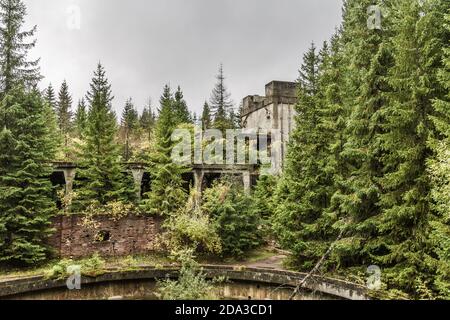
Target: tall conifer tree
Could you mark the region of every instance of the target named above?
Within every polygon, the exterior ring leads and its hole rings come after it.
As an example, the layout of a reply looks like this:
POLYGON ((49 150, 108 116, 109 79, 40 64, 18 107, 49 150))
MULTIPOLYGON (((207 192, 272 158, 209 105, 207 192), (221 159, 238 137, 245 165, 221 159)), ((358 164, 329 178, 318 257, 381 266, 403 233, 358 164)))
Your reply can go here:
POLYGON ((124 139, 125 140, 124 144, 124 160, 128 162, 131 157, 132 153, 130 141, 132 136, 134 132, 137 128, 139 123, 139 116, 131 98, 129 98, 126 103, 122 115, 121 124, 123 129, 124 139))
POLYGON ((150 155, 151 185, 151 190, 146 194, 141 207, 145 213, 167 216, 173 214, 184 205, 187 198, 187 193, 183 188, 182 174, 188 171, 173 161, 171 157, 173 148, 175 143, 172 139, 172 134, 177 125, 174 107, 174 102, 170 87, 166 85, 160 100, 160 104, 159 117, 156 126, 155 135, 156 133, 156 150, 150 155))
POLYGON ((377 241, 376 261, 384 267, 385 280, 390 288, 399 288, 417 298, 429 298, 432 287, 431 274, 426 261, 429 244, 428 237, 430 229, 431 210, 430 197, 430 180, 426 170, 426 161, 433 155, 428 143, 429 139, 435 135, 435 129, 430 117, 434 114, 433 99, 443 97, 444 92, 437 79, 437 73, 442 64, 442 49, 448 41, 448 33, 444 34, 444 14, 448 10, 449 2, 437 0, 397 0, 392 11, 394 36, 392 40, 392 51, 396 63, 389 73, 389 83, 394 89, 390 102, 384 113, 386 121, 384 128, 386 132, 382 137, 382 148, 387 152, 383 157, 384 175, 379 181, 382 191, 379 203, 382 209, 382 215, 377 223, 379 234, 377 241))
POLYGON ((56 208, 53 198, 53 190, 49 177, 52 172, 52 167, 49 161, 54 159, 56 148, 56 120, 52 119, 53 113, 48 105, 36 90, 27 93, 22 87, 18 86, 8 92, 0 104, 0 221, 0 262, 11 264, 23 264, 32 265, 43 262, 49 255, 49 249, 46 243, 52 231, 50 218, 56 213, 56 208))
POLYGON ((92 79, 87 97, 90 108, 89 108, 87 128, 84 135, 85 143, 82 147, 79 173, 77 173, 80 178, 77 184, 77 198, 75 204, 75 210, 83 210, 92 204, 105 205, 111 202, 120 202, 127 203, 133 200, 135 195, 133 184, 130 180, 131 173, 129 173, 121 162, 122 161, 120 147, 116 141, 118 129, 116 116, 112 109, 111 102, 113 98, 110 85, 107 78, 103 66, 99 63, 92 79))
POLYGON ((30 49, 34 48, 35 44, 35 40, 27 41, 30 37, 33 37, 36 31, 36 26, 26 32, 22 30, 26 13, 26 8, 24 4, 21 0, 0 0, 0 96, 6 93, 17 85, 23 84, 28 88, 34 88, 41 78, 39 66, 38 67, 39 60, 27 60, 27 54, 30 49))
POLYGON ((229 117, 230 111, 232 107, 233 109, 233 104, 230 98, 231 96, 225 84, 225 78, 223 69, 223 65, 221 63, 219 70, 217 77, 216 76, 217 81, 212 93, 209 106, 213 117, 213 124, 214 128, 224 131, 227 129, 232 128, 233 126, 229 117))
POLYGON ((58 122, 59 129, 64 143, 65 155, 65 159, 69 158, 69 147, 70 135, 72 131, 72 122, 73 114, 71 110, 72 106, 72 98, 69 92, 69 89, 66 81, 64 80, 61 86, 58 96, 58 100, 56 106, 56 114, 58 122))
POLYGON ((86 103, 84 98, 82 98, 78 103, 78 105, 75 113, 74 122, 74 127, 78 136, 78 137, 82 137, 83 134, 87 126, 87 119, 88 115, 86 103))

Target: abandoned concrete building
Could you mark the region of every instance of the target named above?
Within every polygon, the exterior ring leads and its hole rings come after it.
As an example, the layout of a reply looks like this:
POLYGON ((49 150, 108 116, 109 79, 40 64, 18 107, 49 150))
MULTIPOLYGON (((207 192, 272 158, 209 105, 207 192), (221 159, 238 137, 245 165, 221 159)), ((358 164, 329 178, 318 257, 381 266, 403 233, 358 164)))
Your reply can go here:
MULTIPOLYGON (((297 84, 293 82, 273 81, 265 86, 265 96, 253 95, 245 97, 243 101, 242 125, 244 129, 275 131, 278 132, 281 149, 277 156, 282 169, 283 159, 285 158, 290 134, 295 127, 294 115, 297 92, 297 84)), ((260 173, 257 165, 223 165, 193 165, 190 173, 186 174, 183 178, 186 183, 186 188, 192 186, 201 193, 206 188, 211 186, 213 181, 225 174, 234 176, 240 181, 248 193, 256 182, 260 173)), ((64 185, 67 192, 71 192, 76 178, 77 165, 73 163, 65 163, 59 162, 54 164, 54 172, 51 178, 54 185, 64 185)), ((146 169, 146 164, 142 163, 129 163, 128 168, 132 173, 137 189, 138 197, 141 197, 145 192, 149 191, 150 183, 150 177, 146 169)))
POLYGON ((265 96, 253 95, 245 97, 243 101, 242 124, 243 127, 249 129, 273 131, 277 130, 280 134, 281 144, 280 156, 281 167, 286 154, 289 138, 292 131, 295 127, 295 106, 297 94, 297 85, 295 82, 273 81, 265 86, 265 96))

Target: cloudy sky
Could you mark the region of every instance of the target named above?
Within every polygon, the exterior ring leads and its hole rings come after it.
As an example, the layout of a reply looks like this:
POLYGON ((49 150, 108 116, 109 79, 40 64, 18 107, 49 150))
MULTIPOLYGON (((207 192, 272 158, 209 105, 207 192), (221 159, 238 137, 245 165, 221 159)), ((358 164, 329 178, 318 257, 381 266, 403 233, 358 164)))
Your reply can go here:
POLYGON ((165 82, 174 87, 180 85, 191 110, 200 112, 205 99, 209 99, 219 64, 223 62, 227 84, 236 106, 246 94, 264 94, 264 85, 272 80, 295 80, 302 55, 312 41, 319 44, 328 39, 341 20, 341 0, 89 0, 24 0, 28 8, 27 25, 38 25, 37 46, 33 51, 33 56, 41 57, 41 69, 45 78, 41 85, 44 89, 50 82, 59 89, 62 80, 67 79, 75 102, 84 95, 97 63, 101 61, 105 67, 114 92, 114 108, 119 112, 128 97, 132 97, 140 111, 150 96, 156 107, 165 82))

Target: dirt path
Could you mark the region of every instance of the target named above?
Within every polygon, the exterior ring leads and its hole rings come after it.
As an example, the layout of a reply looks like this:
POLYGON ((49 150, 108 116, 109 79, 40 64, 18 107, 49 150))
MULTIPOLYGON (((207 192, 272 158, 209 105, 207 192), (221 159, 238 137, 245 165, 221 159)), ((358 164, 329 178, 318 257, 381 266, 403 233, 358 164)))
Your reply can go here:
POLYGON ((256 261, 249 263, 244 264, 249 267, 258 268, 274 269, 278 269, 280 270, 284 269, 283 264, 284 259, 288 257, 285 255, 276 255, 262 260, 256 261))

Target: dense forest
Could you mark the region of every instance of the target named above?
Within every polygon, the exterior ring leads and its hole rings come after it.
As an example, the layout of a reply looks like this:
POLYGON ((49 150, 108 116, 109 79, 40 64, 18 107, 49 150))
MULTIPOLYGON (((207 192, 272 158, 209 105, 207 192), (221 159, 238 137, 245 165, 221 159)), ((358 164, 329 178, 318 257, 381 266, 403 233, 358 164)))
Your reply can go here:
POLYGON ((210 99, 204 105, 200 117, 190 112, 180 87, 165 86, 156 108, 150 99, 140 114, 131 97, 126 103, 120 116, 112 108, 113 95, 105 67, 99 63, 93 73, 86 95, 75 106, 70 93, 70 84, 64 81, 57 92, 50 84, 42 93, 39 88, 45 80, 39 69, 39 60, 31 61, 27 55, 35 44, 34 34, 37 29, 23 30, 27 10, 21 0, 0 0, 0 264, 10 266, 28 266, 43 263, 52 257, 52 251, 45 242, 52 233, 51 218, 59 214, 110 215, 112 219, 125 214, 158 215, 165 217, 161 246, 170 251, 188 248, 199 255, 206 254, 222 257, 243 257, 247 251, 271 242, 290 252, 289 269, 338 276, 351 280, 365 278, 368 265, 378 265, 382 271, 382 290, 384 297, 422 299, 450 299, 450 2, 446 0, 345 0, 343 10, 343 21, 329 40, 318 47, 312 43, 299 68, 296 128, 291 137, 285 167, 281 176, 262 176, 250 195, 230 177, 223 177, 201 195, 185 189, 182 176, 189 169, 171 161, 171 153, 175 143, 171 138, 175 128, 192 128, 196 125, 223 130, 240 127, 240 115, 230 98, 222 65, 210 99), (81 164, 73 194, 62 194, 50 181, 53 160, 81 164), (138 200, 132 178, 126 165, 130 162, 145 162, 151 177, 151 189, 138 200), (370 25, 372 11, 366 9, 375 5, 380 11, 380 25, 370 25))

